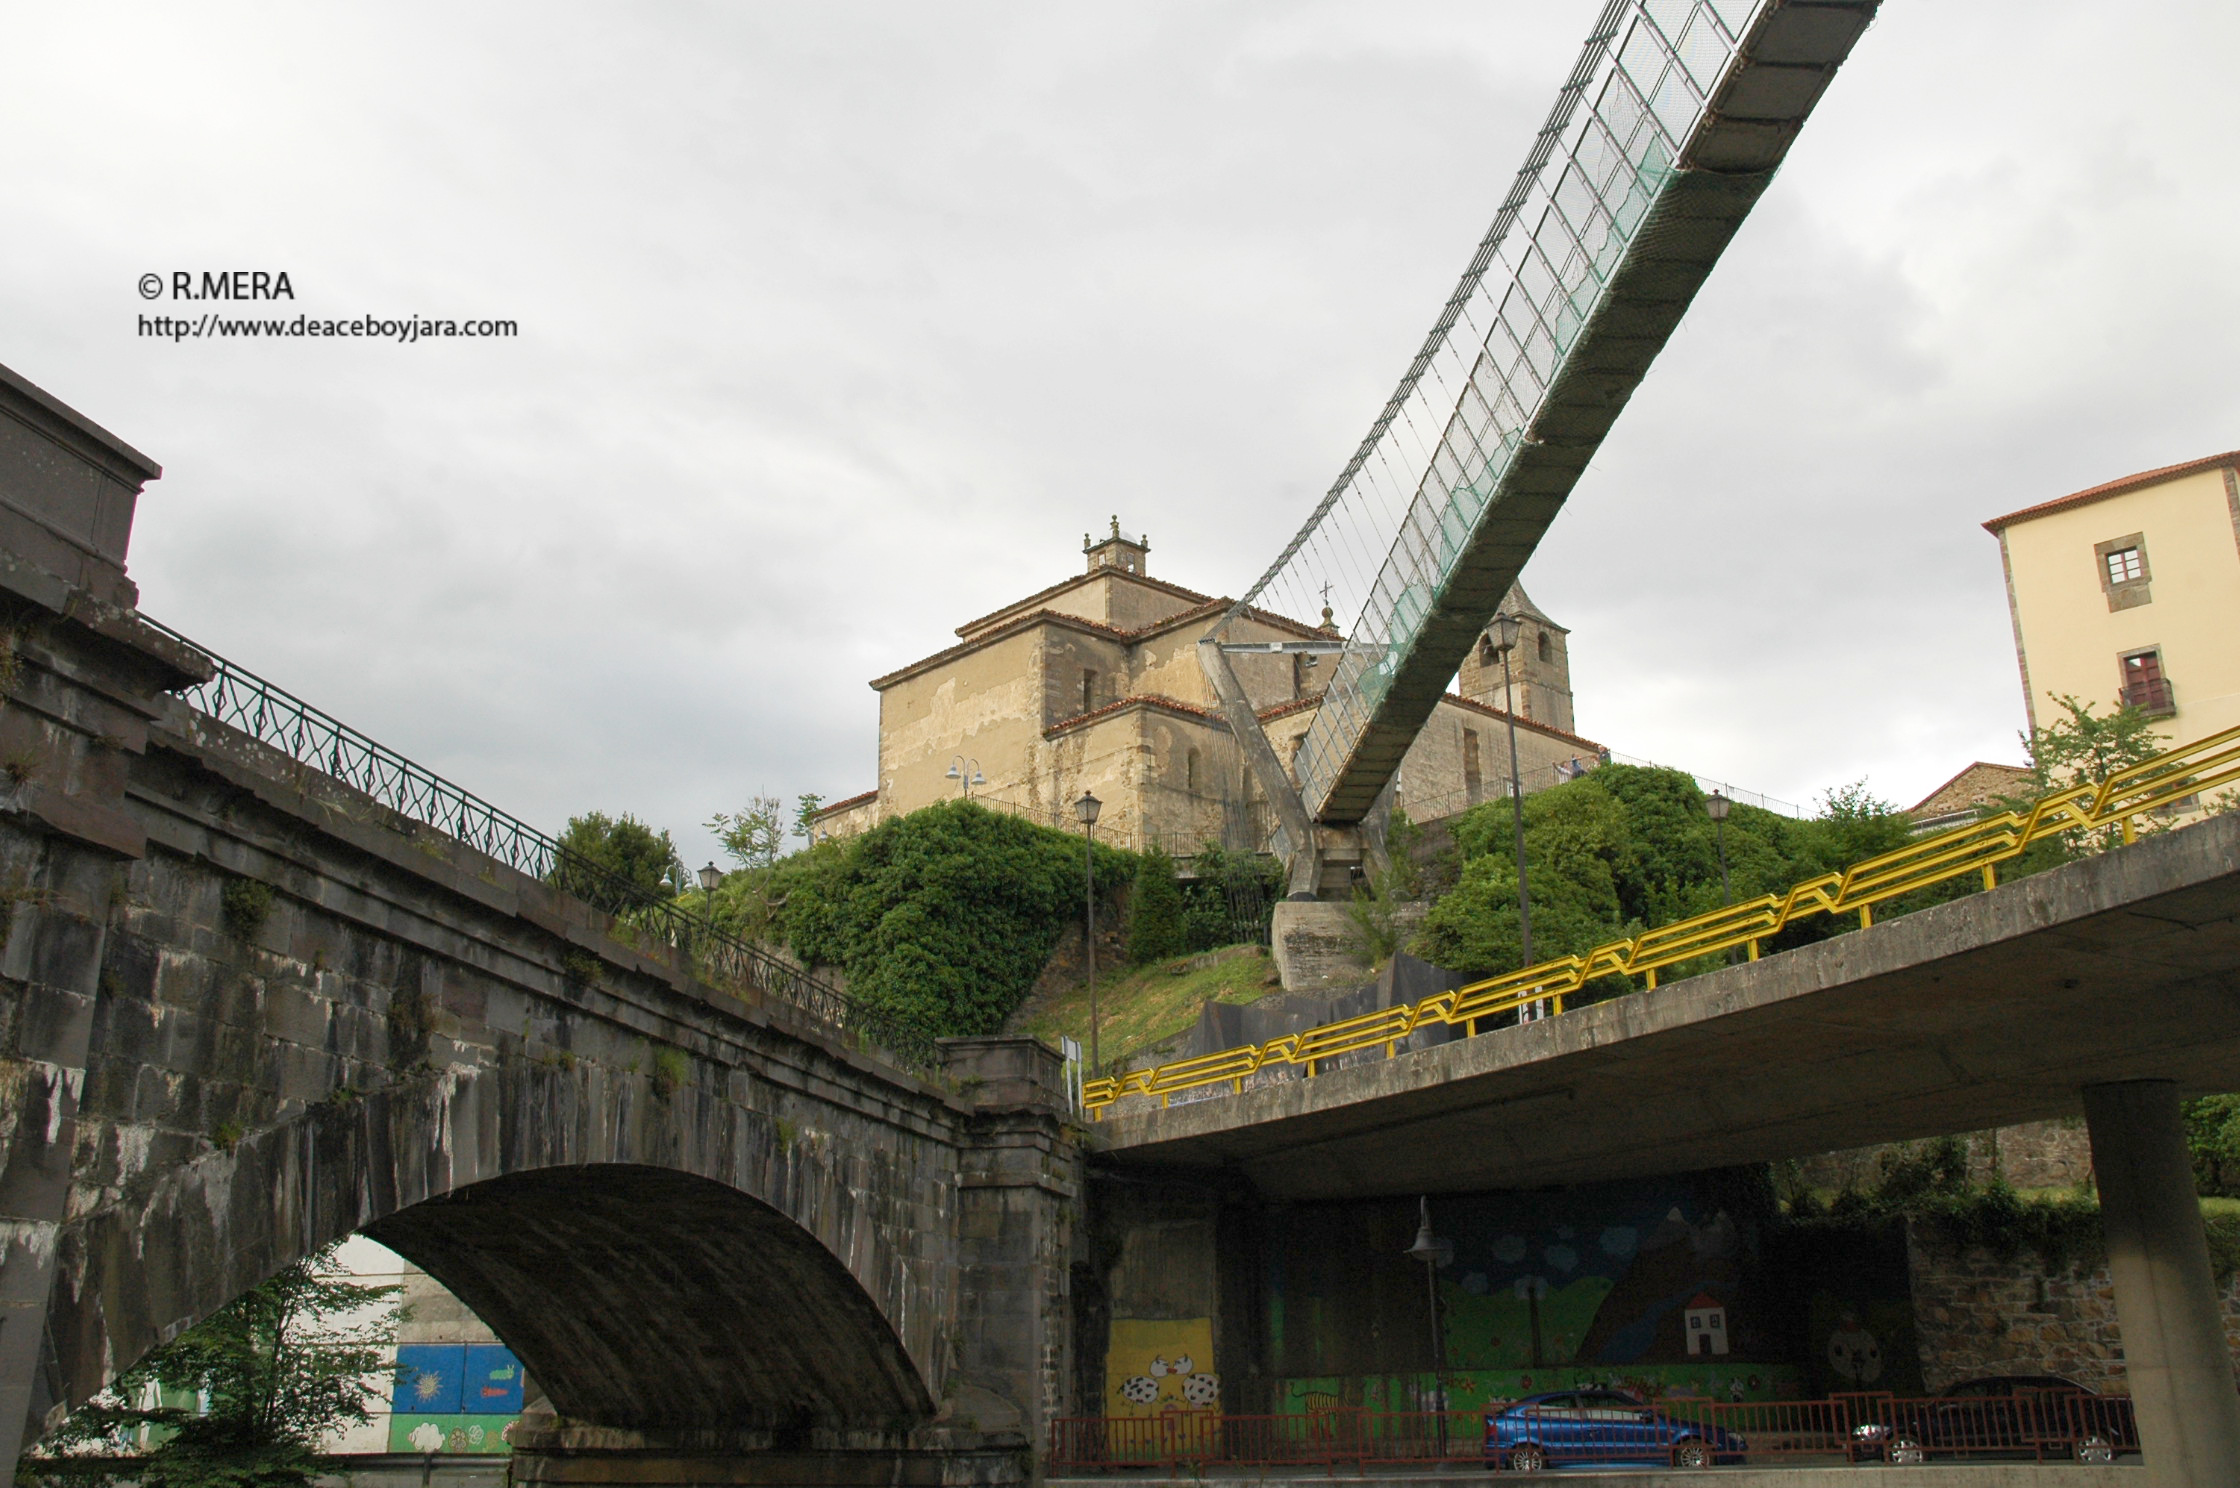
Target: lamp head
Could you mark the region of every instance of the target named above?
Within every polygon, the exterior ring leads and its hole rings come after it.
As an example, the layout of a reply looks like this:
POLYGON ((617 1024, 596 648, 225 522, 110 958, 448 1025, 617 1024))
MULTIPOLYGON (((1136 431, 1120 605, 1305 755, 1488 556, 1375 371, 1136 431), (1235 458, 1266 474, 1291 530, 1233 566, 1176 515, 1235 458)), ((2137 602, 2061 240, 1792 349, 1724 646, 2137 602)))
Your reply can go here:
POLYGON ((725 877, 724 873, 713 864, 712 860, 697 872, 698 881, 705 892, 712 894, 720 885, 725 877))
POLYGON ((1715 789, 1705 801, 1708 817, 1716 823, 1722 822, 1727 818, 1732 802, 1723 793, 1715 789))
POLYGON ((1522 617, 1514 614, 1500 613, 1495 616, 1490 624, 1489 629, 1497 653, 1505 653, 1514 649, 1521 635, 1522 617))
POLYGON ((1414 1242, 1405 1254, 1417 1261, 1436 1267, 1443 1267, 1452 1263, 1454 1246, 1451 1240, 1433 1235, 1428 1209, 1428 1202, 1426 1198, 1420 1201, 1421 1224, 1414 1242))
POLYGON ((1077 818, 1084 826, 1093 826, 1098 818, 1102 803, 1090 792, 1085 790, 1082 796, 1073 804, 1077 818))

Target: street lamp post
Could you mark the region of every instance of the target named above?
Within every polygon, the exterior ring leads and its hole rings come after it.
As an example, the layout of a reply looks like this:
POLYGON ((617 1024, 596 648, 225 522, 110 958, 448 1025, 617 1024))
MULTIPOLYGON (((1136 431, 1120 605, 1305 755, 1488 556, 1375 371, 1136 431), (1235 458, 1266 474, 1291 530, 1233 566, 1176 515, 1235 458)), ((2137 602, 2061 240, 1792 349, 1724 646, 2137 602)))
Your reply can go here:
POLYGON ((1434 1234, 1428 1208, 1428 1196, 1419 1198, 1419 1232, 1406 1255, 1426 1265, 1427 1291, 1430 1313, 1434 1388, 1441 1398, 1434 1402, 1432 1409, 1443 1412, 1445 1406, 1443 1395, 1444 1348, 1436 1281, 1436 1270, 1452 1263, 1454 1252, 1453 1241, 1434 1234))
POLYGON ((1732 802, 1716 788, 1706 800, 1706 812, 1714 823, 1721 875, 1723 903, 1731 905, 1733 901, 1723 837, 1723 824, 1728 815, 1732 802))
POLYGON ((1084 829, 1085 843, 1085 961, 1087 973, 1091 1019, 1089 1043, 1091 1074, 1101 1071, 1100 1022, 1096 985, 1094 941, 1095 913, 1093 854, 1093 831, 1102 803, 1087 789, 1075 803, 1075 812, 1084 829))
POLYGON ((1493 622, 1494 637, 1503 668, 1505 713, 1511 762, 1510 790, 1512 797, 1520 918, 1521 966, 1531 966, 1533 962, 1524 826, 1522 812, 1522 789, 1515 715, 1516 702, 1511 671, 1511 655, 1520 637, 1522 625, 1521 616, 1503 613, 1495 616, 1493 622))
POLYGON ((725 876, 722 870, 718 869, 711 860, 696 875, 705 895, 704 907, 711 932, 715 926, 713 895, 725 876))
POLYGON ((986 782, 976 759, 968 759, 960 754, 954 757, 949 768, 945 773, 945 778, 961 782, 963 799, 970 800, 971 789, 975 786, 984 786, 986 782))

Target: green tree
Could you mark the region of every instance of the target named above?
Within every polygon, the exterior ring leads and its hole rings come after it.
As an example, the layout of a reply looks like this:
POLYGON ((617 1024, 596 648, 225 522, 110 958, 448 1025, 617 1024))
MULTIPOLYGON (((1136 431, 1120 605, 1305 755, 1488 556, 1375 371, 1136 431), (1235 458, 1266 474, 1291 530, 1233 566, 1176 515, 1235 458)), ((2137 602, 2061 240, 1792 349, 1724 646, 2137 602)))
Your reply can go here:
MULTIPOLYGON (((1525 798, 1534 960, 1581 953, 1624 932, 1628 919, 1619 888, 1619 868, 1639 856, 1622 801, 1591 777, 1525 798)), ((1506 800, 1471 809, 1452 829, 1463 861, 1456 886, 1431 906, 1418 939, 1419 953, 1438 965, 1478 977, 1518 969, 1523 963, 1511 805, 1506 800)))
MULTIPOLYGON (((1720 830, 1710 821, 1699 786, 1682 771, 1610 764, 1579 779, 1524 798, 1534 960, 1585 952, 1623 936, 1715 909, 1723 902, 1719 852, 1723 835, 1732 897, 1739 903, 1902 846, 1910 839, 1911 821, 1857 783, 1828 792, 1815 819, 1800 821, 1737 803, 1720 830)), ((1503 799, 1476 807, 1455 819, 1451 832, 1461 864, 1454 887, 1433 904, 1417 941, 1418 952, 1439 965, 1477 976, 1519 969, 1522 959, 1511 805, 1503 799)), ((1818 915, 1791 925, 1767 949, 1785 949, 1846 931, 1855 923, 1818 915)), ((1896 912, 1972 889, 1972 880, 1933 887, 1890 908, 1896 912)), ((1679 976, 1720 963, 1714 958, 1666 973, 1679 976)), ((1622 991, 1627 984, 1614 979, 1598 991, 1622 991)))
POLYGON ((704 825, 718 837, 727 854, 747 870, 758 870, 772 868, 782 854, 787 832, 783 803, 775 796, 757 795, 738 813, 717 813, 704 825))
POLYGON ((1137 866, 1128 917, 1128 950, 1130 962, 1139 965, 1165 960, 1183 953, 1187 947, 1183 901, 1172 859, 1156 846, 1142 855, 1137 866))
MULTIPOLYGON (((768 876, 769 931, 809 963, 836 964, 845 972, 850 993, 940 1036, 994 1033, 1031 987, 1062 933, 1079 912, 1085 886, 1082 839, 962 800, 941 803, 885 822, 858 836, 821 843, 778 864, 768 876)), ((1104 897, 1134 878, 1135 856, 1100 845, 1095 849, 1096 881, 1104 897)))
POLYGON ((824 796, 816 793, 804 793, 797 796, 793 824, 794 834, 806 844, 813 844, 815 840, 814 827, 815 818, 824 806, 824 796))
POLYGON ((611 911, 627 906, 608 902, 619 898, 611 880, 617 880, 639 894, 666 897, 673 895, 684 871, 667 830, 657 832, 625 812, 618 820, 596 811, 570 819, 558 842, 564 853, 547 877, 552 884, 611 911))
MULTIPOLYGON (((2091 704, 2067 695, 2048 695, 2065 716, 2022 737, 2031 770, 2025 795, 2000 799, 1992 809, 2013 809, 2025 815, 2038 798, 2078 785, 2093 784, 2118 771, 2151 758, 2169 745, 2142 711, 2126 704, 2107 716, 2096 715, 2091 704)), ((2102 828, 2070 830, 2035 844, 2005 873, 2018 877, 2121 845, 2124 836, 2120 824, 2102 828)), ((2133 828, 2153 830, 2154 823, 2138 823, 2133 828)))
POLYGON ((2192 1156, 2198 1193, 2209 1196, 2240 1196, 2240 1095, 2221 1093, 2187 1102, 2184 1107, 2189 1148, 2192 1156))
POLYGON ((397 1286, 364 1286, 335 1271, 332 1245, 284 1270, 143 1358, 37 1444, 19 1468, 18 1483, 85 1483, 89 1457, 146 1454, 92 1478, 130 1479, 142 1488, 297 1488, 322 1473, 318 1441, 334 1427, 369 1420, 372 1405, 387 1395, 382 1349, 395 1329, 397 1286), (166 1398, 207 1402, 203 1409, 143 1402, 166 1398), (72 1464, 66 1475, 54 1469, 65 1458, 72 1464))

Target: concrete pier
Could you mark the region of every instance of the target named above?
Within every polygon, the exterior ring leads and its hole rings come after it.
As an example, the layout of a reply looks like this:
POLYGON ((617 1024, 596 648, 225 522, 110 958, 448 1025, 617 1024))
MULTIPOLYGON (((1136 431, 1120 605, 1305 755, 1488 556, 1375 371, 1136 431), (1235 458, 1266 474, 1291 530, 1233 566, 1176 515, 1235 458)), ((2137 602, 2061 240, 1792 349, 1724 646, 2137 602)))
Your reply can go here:
POLYGON ((2240 1399, 2224 1335, 2184 1132, 2178 1087, 2170 1081, 2142 1080, 2086 1087, 2084 1097, 2126 1366, 2150 1481, 2162 1488, 2229 1488, 2240 1481, 2240 1399))

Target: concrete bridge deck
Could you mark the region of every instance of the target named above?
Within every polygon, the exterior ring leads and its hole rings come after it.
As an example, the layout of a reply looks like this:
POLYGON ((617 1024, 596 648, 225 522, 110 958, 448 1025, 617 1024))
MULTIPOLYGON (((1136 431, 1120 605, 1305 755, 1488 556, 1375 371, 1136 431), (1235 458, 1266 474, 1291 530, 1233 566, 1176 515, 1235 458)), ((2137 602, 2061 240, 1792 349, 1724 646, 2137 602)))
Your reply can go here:
POLYGON ((2081 1113, 2080 1088, 2098 1083, 2157 1077, 2194 1092, 2240 1088, 2240 818, 2226 816, 1836 939, 1569 1013, 1359 1066, 1161 1110, 1144 1100, 1096 1125, 1096 1141, 1117 1164, 1238 1170, 1268 1196, 1300 1199, 1572 1183, 1778 1158, 2081 1113))

